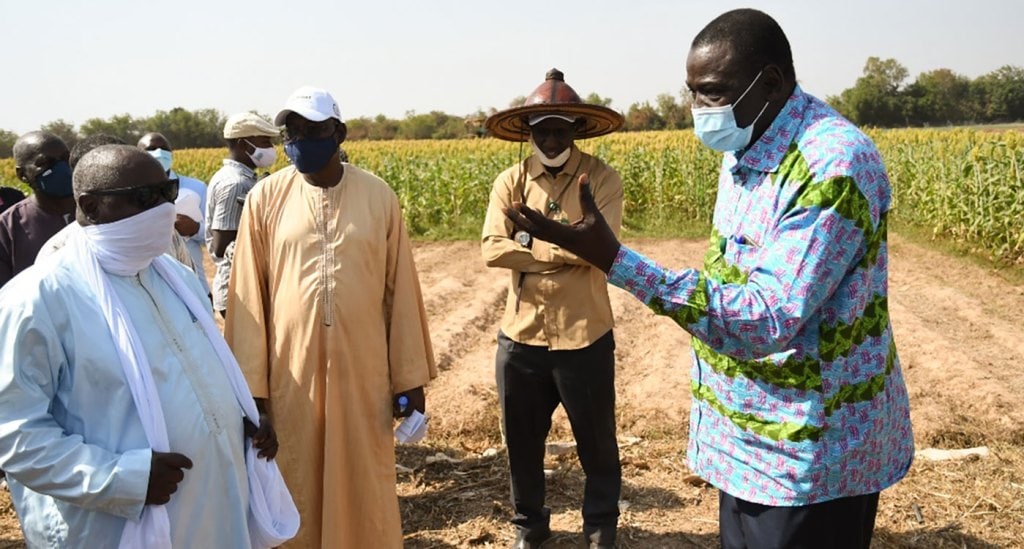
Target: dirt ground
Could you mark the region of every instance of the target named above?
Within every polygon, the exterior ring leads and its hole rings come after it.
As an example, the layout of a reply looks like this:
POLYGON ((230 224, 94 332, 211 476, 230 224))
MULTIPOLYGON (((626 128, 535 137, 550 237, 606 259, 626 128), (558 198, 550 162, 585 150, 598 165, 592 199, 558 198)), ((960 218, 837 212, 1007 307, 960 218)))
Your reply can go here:
MULTIPOLYGON (((1024 320, 1024 286, 1010 283, 990 270, 893 236, 891 240, 890 310, 903 369, 910 390, 915 441, 919 449, 988 446, 990 456, 971 460, 933 462, 917 459, 906 479, 881 495, 874 547, 1024 547, 1024 320)), ((409 548, 507 547, 513 539, 505 453, 501 443, 493 368, 495 341, 506 292, 506 274, 483 267, 476 242, 418 243, 415 251, 441 374, 427 390, 431 432, 423 444, 399 447, 399 491, 406 543, 409 548)), ((618 424, 624 484, 621 503, 620 546, 624 548, 717 547, 717 492, 688 476, 685 454, 689 402, 689 336, 667 319, 658 318, 623 291, 610 290, 616 319, 618 424)), ((574 452, 548 456, 548 496, 555 538, 548 548, 577 547, 581 524, 582 472, 574 452)), ((677 267, 700 265, 705 241, 640 240, 628 244, 666 265, 677 267)), ((0 546, 21 546, 16 517, 5 492, 0 497, 0 546)), ((572 442, 565 414, 559 409, 548 443, 572 442)))

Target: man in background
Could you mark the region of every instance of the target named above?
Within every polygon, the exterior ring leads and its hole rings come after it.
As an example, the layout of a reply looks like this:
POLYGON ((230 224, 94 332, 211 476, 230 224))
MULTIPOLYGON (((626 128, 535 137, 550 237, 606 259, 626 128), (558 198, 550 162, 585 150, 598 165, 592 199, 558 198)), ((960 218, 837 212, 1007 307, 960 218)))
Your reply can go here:
POLYGON ((225 123, 223 135, 227 143, 228 157, 222 161, 223 165, 213 176, 210 181, 205 212, 205 238, 208 251, 216 267, 212 288, 214 310, 225 317, 227 306, 233 247, 241 217, 242 207, 246 196, 257 182, 257 170, 270 168, 276 160, 276 151, 271 140, 281 134, 276 127, 255 113, 246 112, 231 115, 225 123))
POLYGON ((68 146, 57 135, 36 130, 18 138, 13 148, 16 176, 33 190, 31 195, 0 214, 0 288, 16 275, 33 264, 39 251, 47 241, 74 220, 75 203, 72 190, 72 180, 68 146))
MULTIPOLYGON (((168 139, 160 133, 150 132, 142 136, 138 142, 137 146, 148 153, 160 163, 169 178, 178 179, 180 187, 195 192, 200 198, 200 211, 205 211, 206 207, 207 187, 205 183, 197 179, 176 173, 173 169, 173 149, 168 139)), ((177 233, 183 237, 197 274, 205 290, 210 294, 210 288, 205 273, 203 248, 205 229, 203 225, 204 221, 202 217, 197 221, 184 218, 176 221, 175 226, 177 233)))

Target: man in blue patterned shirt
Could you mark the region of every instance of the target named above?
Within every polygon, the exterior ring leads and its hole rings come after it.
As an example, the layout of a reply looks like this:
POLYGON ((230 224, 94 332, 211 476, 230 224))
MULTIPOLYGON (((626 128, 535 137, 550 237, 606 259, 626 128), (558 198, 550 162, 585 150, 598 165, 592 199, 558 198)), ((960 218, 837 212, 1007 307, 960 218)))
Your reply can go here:
POLYGON ((627 290, 657 312, 671 318, 693 335, 692 400, 688 457, 691 468, 720 490, 720 531, 723 547, 869 547, 880 491, 901 480, 911 465, 913 450, 908 398, 895 348, 887 308, 887 218, 891 205, 889 180, 876 147, 869 138, 825 103, 805 93, 797 84, 788 41, 776 21, 760 11, 746 9, 727 12, 709 23, 694 39, 687 60, 687 85, 692 94, 695 133, 707 146, 723 152, 710 249, 701 270, 668 271, 619 243, 593 204, 586 175, 579 177, 585 216, 572 226, 564 226, 518 204, 505 213, 534 237, 557 244, 607 272, 611 283, 627 290))

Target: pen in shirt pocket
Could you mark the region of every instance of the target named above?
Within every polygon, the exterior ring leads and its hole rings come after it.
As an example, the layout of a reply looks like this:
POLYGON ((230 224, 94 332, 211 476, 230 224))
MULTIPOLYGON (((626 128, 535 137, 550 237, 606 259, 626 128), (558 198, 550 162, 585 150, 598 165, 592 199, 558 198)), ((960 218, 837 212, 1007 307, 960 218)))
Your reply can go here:
POLYGON ((740 245, 748 245, 757 248, 761 247, 760 243, 752 238, 746 235, 740 234, 742 235, 730 237, 734 240, 733 241, 740 245))

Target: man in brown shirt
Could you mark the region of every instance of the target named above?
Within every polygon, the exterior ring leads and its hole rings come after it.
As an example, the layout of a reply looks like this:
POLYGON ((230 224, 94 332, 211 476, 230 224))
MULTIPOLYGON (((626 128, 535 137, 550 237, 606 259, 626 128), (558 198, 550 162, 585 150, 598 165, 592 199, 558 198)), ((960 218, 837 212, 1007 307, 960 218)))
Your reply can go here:
POLYGON ((583 510, 583 532, 591 547, 613 547, 615 539, 622 477, 616 442, 613 320, 604 273, 564 249, 530 238, 528 233, 516 231, 502 209, 521 202, 567 224, 579 219, 582 213, 577 186, 578 178, 588 176, 598 207, 616 234, 621 224, 623 191, 620 176, 604 162, 575 148, 574 140, 608 134, 622 126, 622 116, 606 107, 584 104, 555 68, 521 106, 494 114, 486 122, 487 129, 499 139, 531 143, 535 153, 503 172, 494 182, 482 236, 482 253, 487 266, 510 270, 510 289, 498 341, 496 375, 508 451, 517 537, 514 548, 537 547, 550 537, 549 509, 544 506, 545 481, 543 471, 545 443, 555 408, 561 403, 567 412, 577 443, 577 451, 586 476, 583 510))
POLYGON ((71 222, 76 207, 72 192, 68 146, 57 136, 46 132, 36 131, 21 136, 13 146, 16 174, 19 179, 31 187, 33 194, 0 214, 0 286, 34 263, 36 256, 47 240, 71 222))

